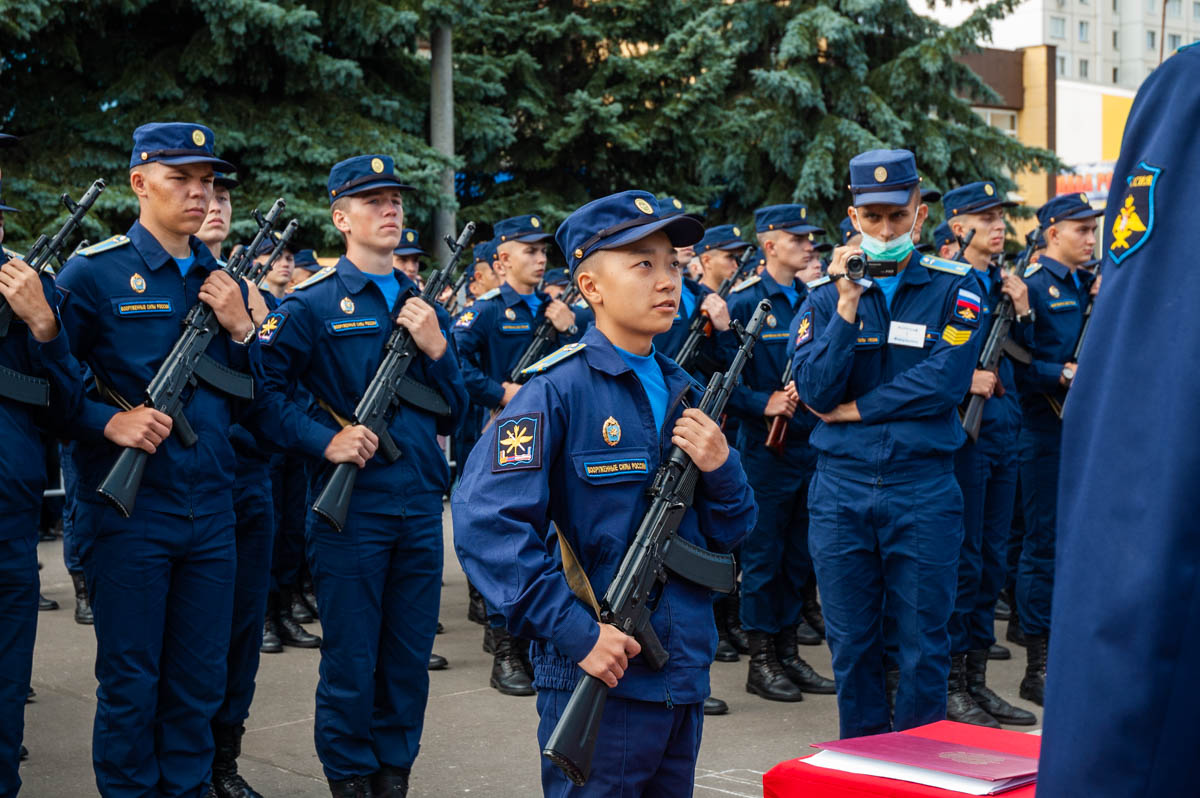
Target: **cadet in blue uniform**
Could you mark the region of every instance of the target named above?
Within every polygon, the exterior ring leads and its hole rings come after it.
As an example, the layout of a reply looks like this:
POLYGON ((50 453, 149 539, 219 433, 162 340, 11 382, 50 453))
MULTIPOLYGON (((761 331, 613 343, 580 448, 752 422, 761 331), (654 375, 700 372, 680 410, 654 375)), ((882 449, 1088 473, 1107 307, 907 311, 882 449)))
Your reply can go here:
POLYGON ((199 795, 209 779, 213 757, 212 720, 224 696, 235 570, 233 491, 235 455, 227 433, 237 411, 234 399, 200 382, 191 393, 182 411, 200 440, 189 448, 170 436, 171 418, 140 403, 146 387, 179 335, 184 314, 198 301, 212 306, 222 329, 205 354, 235 371, 249 372, 257 356, 253 325, 245 304, 245 289, 219 268, 209 249, 194 235, 205 219, 213 191, 213 167, 232 172, 233 166, 213 156, 213 132, 200 124, 155 123, 134 131, 129 183, 140 205, 139 219, 127 233, 83 250, 68 261, 58 281, 62 320, 76 357, 90 368, 97 381, 71 419, 76 440, 73 456, 78 475, 76 505, 77 539, 96 621, 98 698, 93 740, 93 758, 99 792, 104 796, 199 795), (151 455, 132 516, 128 520, 96 493, 121 447, 139 447, 151 455))
POLYGON ((933 242, 934 250, 939 258, 946 260, 957 260, 960 248, 958 240, 947 222, 942 222, 935 227, 933 233, 933 242))
POLYGON ((1038 794, 1068 798, 1196 795, 1196 723, 1200 702, 1195 683, 1200 653, 1200 600, 1196 591, 1200 560, 1195 507, 1197 467, 1196 364, 1200 338, 1191 302, 1200 290, 1200 275, 1191 256, 1199 239, 1194 198, 1200 143, 1189 121, 1200 118, 1200 49, 1192 45, 1167 58, 1142 84, 1128 117, 1103 224, 1104 288, 1099 296, 1064 414, 1052 634, 1038 794))
POLYGON ((821 591, 837 686, 841 736, 854 737, 913 727, 944 719, 950 656, 947 625, 953 604, 962 536, 962 495, 953 477, 953 454, 966 439, 956 409, 969 387, 978 354, 979 286, 968 265, 915 256, 911 231, 920 229, 928 211, 920 200, 914 155, 906 150, 864 152, 851 160, 852 217, 862 235, 861 254, 900 273, 871 279, 868 285, 844 279, 847 257, 860 251, 846 246, 836 250, 826 278, 816 281, 796 320, 794 368, 797 394, 820 418, 809 439, 820 455, 809 493, 810 547, 821 591), (885 692, 884 633, 885 612, 898 642, 899 687, 892 721, 885 692))
MULTIPOLYGON (((1018 480, 1018 440, 1021 417, 1012 362, 1004 356, 997 373, 975 369, 968 399, 975 394, 987 399, 977 442, 967 440, 955 456, 955 468, 964 503, 964 537, 960 556, 957 593, 949 628, 952 658, 947 701, 947 719, 993 727, 1003 724, 1032 725, 1037 721, 1033 714, 1010 704, 986 686, 987 653, 994 643, 995 604, 1007 577, 1007 550, 1018 480)), ((1003 198, 993 181, 979 181, 947 192, 944 203, 952 237, 963 240, 975 232, 961 259, 972 265, 982 299, 979 337, 985 341, 992 322, 992 311, 1005 295, 1011 298, 1017 318, 1028 318, 1029 304, 1026 287, 1018 275, 1004 273, 992 260, 1004 251, 1005 209, 1016 204, 1003 198)))
POLYGON ((259 334, 264 382, 275 402, 264 405, 262 424, 274 442, 323 464, 313 468, 309 495, 315 498, 332 472, 331 463, 355 463, 360 469, 345 526, 340 532, 315 513, 309 512, 305 536, 324 632, 315 719, 316 748, 334 796, 406 795, 410 770, 417 755, 428 691, 428 665, 437 623, 442 567, 442 498, 449 488, 449 471, 436 437, 454 432, 468 402, 450 337, 450 316, 420 299, 410 278, 392 267, 392 253, 402 235, 404 189, 390 156, 363 155, 341 161, 331 169, 328 186, 333 224, 346 238, 346 255, 294 290, 264 321, 259 334), (447 417, 401 402, 388 429, 403 454, 393 464, 375 455, 378 438, 365 427, 346 423, 376 372, 395 321, 410 331, 421 353, 406 375, 443 395, 450 408, 447 417), (278 400, 295 381, 306 387, 318 404, 278 400))
MULTIPOLYGON (((15 798, 21 786, 18 770, 23 753, 24 706, 29 693, 38 612, 39 582, 37 557, 38 521, 47 478, 43 456, 45 433, 59 430, 59 421, 80 389, 77 364, 70 357, 68 343, 55 312, 56 293, 50 276, 39 277, 16 253, 4 248, 0 257, 0 294, 14 314, 7 333, 0 341, 0 424, 0 433, 11 455, 0 460, 0 707, 0 797, 15 798), (20 390, 32 380, 38 380, 33 396, 20 390)), ((0 200, 0 243, 3 239, 3 214, 18 211, 0 200)), ((16 138, 0 134, 0 147, 15 142, 16 138)))
POLYGON ((293 266, 291 280, 291 286, 296 285, 306 280, 320 268, 314 250, 308 249, 304 249, 295 253, 293 261, 293 266))
POLYGON ((1026 643, 1027 669, 1020 686, 1020 696, 1041 705, 1043 700, 1054 569, 1061 438, 1061 409, 1077 365, 1072 360, 1089 297, 1099 285, 1093 275, 1077 267, 1092 258, 1096 241, 1097 217, 1104 212, 1092 208, 1083 194, 1069 194, 1053 198, 1039 209, 1038 216, 1047 244, 1046 252, 1024 273, 1033 317, 1020 325, 1024 341, 1033 358, 1032 365, 1017 368, 1024 425, 1020 437, 1020 486, 1024 507, 1025 528, 1016 581, 1018 613, 1026 643))
POLYGON ((404 273, 414 284, 418 282, 420 266, 420 258, 429 254, 420 246, 419 233, 414 229, 405 228, 402 233, 400 244, 393 251, 393 267, 404 273))
MULTIPOLYGON (((537 214, 503 219, 494 225, 497 264, 505 280, 498 290, 485 294, 455 321, 454 333, 467 389, 473 404, 479 406, 489 418, 515 397, 520 385, 511 381, 511 372, 532 341, 534 333, 544 318, 550 318, 561 343, 575 342, 582 334, 574 309, 536 289, 545 272, 547 241, 550 236, 537 214)), ((495 617, 485 632, 484 650, 495 655, 489 684, 503 694, 523 696, 533 694, 530 668, 524 656, 527 642, 512 639, 495 617)))
MULTIPOLYGON (((741 547, 741 624, 748 636, 750 657, 746 691, 774 701, 801 701, 804 692, 834 694, 834 682, 817 674, 798 654, 796 631, 802 619, 803 597, 813 581, 811 560, 808 554, 808 517, 806 496, 816 457, 807 440, 816 418, 807 412, 796 414, 799 399, 793 381, 782 382, 788 359, 789 328, 807 294, 805 281, 819 278, 819 262, 813 254, 812 234, 824 231, 808 222, 806 205, 791 204, 763 207, 755 212, 755 229, 766 260, 764 271, 738 284, 730 298, 730 316, 745 325, 762 299, 769 299, 772 307, 760 334, 761 342, 730 398, 729 411, 740 418, 738 448, 759 509, 757 525, 741 547), (778 452, 766 447, 766 439, 774 417, 788 418, 786 435, 778 452)), ((722 337, 728 357, 736 350, 736 338, 730 334, 722 337)))
MULTIPOLYGON (((701 360, 706 362, 693 364, 693 370, 710 373, 716 369, 716 334, 729 328, 729 315, 725 300, 716 294, 715 290, 684 275, 682 287, 680 306, 670 329, 654 338, 654 346, 657 351, 674 358, 686 340, 694 315, 699 312, 705 313, 712 325, 712 332, 701 347, 701 360)), ((736 259, 731 253, 740 254, 749 244, 740 238, 740 229, 732 225, 721 225, 705 230, 704 236, 692 249, 694 256, 699 258, 703 269, 702 274, 709 280, 716 279, 718 288, 723 277, 715 277, 719 273, 731 274, 736 267, 736 259), (732 270, 728 265, 732 260, 732 270)))
POLYGON ((679 303, 682 269, 672 248, 697 242, 703 232, 697 219, 680 215, 663 216, 652 193, 630 190, 593 201, 569 215, 555 236, 584 295, 596 314, 596 323, 579 344, 562 348, 530 369, 535 373, 473 453, 453 502, 456 550, 466 572, 514 633, 532 638, 539 713, 538 741, 544 745, 583 671, 605 681, 612 689, 604 711, 590 781, 576 788, 559 769, 542 759, 542 783, 545 796, 691 795, 710 667, 716 642, 710 591, 679 579, 668 580, 651 623, 670 656, 664 669, 654 673, 637 656, 640 646, 613 626, 598 624, 588 606, 569 588, 559 553, 569 546, 596 595, 601 595, 612 578, 647 506, 646 485, 672 443, 682 447, 701 470, 693 508, 688 510, 678 533, 693 543, 729 551, 754 524, 754 504, 736 453, 729 449, 717 424, 694 408, 700 387, 670 359, 653 351, 653 337, 669 329, 679 303))

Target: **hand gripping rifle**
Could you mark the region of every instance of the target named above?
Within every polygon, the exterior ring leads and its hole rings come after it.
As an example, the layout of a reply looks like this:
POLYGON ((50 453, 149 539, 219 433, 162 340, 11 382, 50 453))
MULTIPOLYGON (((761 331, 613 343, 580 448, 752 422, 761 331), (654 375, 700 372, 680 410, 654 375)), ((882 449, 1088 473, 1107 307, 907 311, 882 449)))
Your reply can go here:
MULTIPOLYGON (((788 426, 789 418, 780 414, 772 419, 765 445, 777 454, 782 454, 788 426)), ((784 390, 792 380, 793 374, 792 361, 790 357, 781 378, 781 385, 784 390)), ((796 412, 804 412, 800 407, 796 412)))
MULTIPOLYGON (((705 313, 697 309, 691 320, 687 337, 674 357, 675 362, 689 374, 695 366, 701 343, 710 330, 710 321, 705 313)), ((756 248, 748 244, 746 249, 739 259, 734 273, 720 284, 716 293, 724 301, 736 285, 741 282, 754 258, 756 248)))
MULTIPOLYGON (((537 328, 531 341, 509 375, 509 381, 518 384, 524 384, 531 376, 523 374, 524 370, 535 363, 547 354, 550 347, 558 338, 558 332, 549 318, 544 315, 537 328)), ((560 300, 565 304, 570 305, 579 297, 579 290, 572 284, 564 293, 560 300)))
MULTIPOLYGON (((184 319, 182 332, 145 391, 144 405, 159 410, 172 418, 172 433, 183 447, 191 447, 199 440, 184 414, 184 392, 201 381, 220 392, 237 399, 250 400, 254 397, 253 378, 221 364, 204 353, 221 329, 214 308, 199 300, 190 309, 184 319)), ((136 498, 150 454, 139 448, 124 448, 97 491, 127 518, 133 513, 136 498)), ((285 205, 283 199, 277 199, 265 217, 256 209, 254 216, 258 229, 251 243, 229 259, 223 270, 238 283, 244 278, 254 280, 261 276, 262 265, 253 263, 253 254, 269 235, 285 205)), ((282 239, 271 256, 276 257, 288 240, 282 239)), ((294 231, 294 223, 287 230, 294 231)))
MULTIPOLYGON (((994 311, 992 325, 981 351, 977 369, 997 373, 1002 356, 1007 355, 1014 360, 1026 365, 1033 361, 1031 354, 1013 340, 1010 334, 1012 325, 1015 320, 1015 312, 1012 300, 1008 295, 1002 293, 994 311)), ((986 396, 971 394, 962 420, 963 428, 972 441, 978 440, 986 396)), ((1036 246, 1037 232, 1036 228, 1026 236, 1026 247, 1019 256, 1010 274, 1022 274, 1036 246)))
MULTIPOLYGON (((713 553, 683 540, 676 533, 685 514, 691 505, 699 469, 679 447, 673 446, 655 474, 649 493, 651 502, 600 606, 600 622, 610 624, 638 640, 644 661, 653 670, 662 670, 669 656, 653 630, 651 617, 669 572, 715 591, 729 593, 735 589, 735 570, 732 556, 713 553)), ((602 680, 585 674, 577 684, 542 753, 579 786, 589 778, 601 718, 609 689, 602 680)), ((711 418, 719 417, 750 356, 771 304, 763 299, 744 330, 736 320, 732 326, 742 342, 726 373, 713 373, 698 408, 711 418)))
MULTIPOLYGON (((395 407, 403 398, 441 416, 450 413, 449 403, 436 391, 405 376, 420 352, 408 329, 396 324, 384 348, 384 356, 356 408, 351 423, 365 426, 378 436, 380 450, 389 462, 396 462, 401 456, 401 450, 387 431, 395 407)), ((359 467, 352 463, 341 463, 336 466, 311 508, 339 531, 344 527, 359 467)), ((442 267, 430 274, 420 298, 431 306, 436 306, 438 297, 449 281, 460 258, 475 231, 475 222, 468 222, 456 241, 447 236, 445 240, 450 250, 450 256, 442 267)))

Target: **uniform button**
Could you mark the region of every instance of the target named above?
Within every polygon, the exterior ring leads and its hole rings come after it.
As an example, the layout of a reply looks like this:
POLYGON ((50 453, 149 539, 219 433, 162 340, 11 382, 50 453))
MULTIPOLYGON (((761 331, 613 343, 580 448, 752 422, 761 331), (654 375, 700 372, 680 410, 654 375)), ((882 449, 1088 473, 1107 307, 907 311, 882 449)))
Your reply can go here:
POLYGON ((883 485, 883 481, 882 477, 878 477, 876 481, 876 486, 878 487, 882 487, 883 485))

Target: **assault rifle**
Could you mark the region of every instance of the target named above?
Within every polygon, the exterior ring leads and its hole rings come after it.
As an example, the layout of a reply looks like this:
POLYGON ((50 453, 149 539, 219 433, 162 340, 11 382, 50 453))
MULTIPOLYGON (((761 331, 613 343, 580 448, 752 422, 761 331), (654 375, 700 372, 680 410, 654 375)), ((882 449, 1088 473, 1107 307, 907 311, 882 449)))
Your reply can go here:
MULTIPOLYGON (((701 343, 708 333, 710 322, 706 314, 697 309, 690 323, 688 334, 674 358, 675 362, 689 374, 695 366, 701 343)), ((742 281, 756 253, 756 247, 749 244, 739 259, 734 273, 720 284, 716 293, 722 300, 726 300, 733 288, 742 281)))
MULTIPOLYGON (((521 374, 527 368, 545 356, 550 346, 558 337, 558 332, 548 317, 543 316, 542 320, 537 328, 531 341, 509 375, 509 381, 518 384, 522 384, 528 380, 530 376, 521 374)), ((573 283, 563 294, 560 301, 570 306, 579 296, 578 288, 573 283)))
MULTIPOLYGON (((380 450, 389 463, 401 458, 401 451, 387 431, 395 406, 403 399, 439 415, 447 415, 451 411, 448 403, 437 391, 406 377, 407 371, 420 353, 410 331, 396 324, 384 348, 384 356, 356 408, 351 423, 365 426, 378 436, 380 450)), ((312 509, 327 520, 340 532, 344 526, 359 468, 354 463, 341 463, 336 466, 313 505, 312 509)), ((447 236, 445 240, 450 250, 450 256, 443 266, 430 274, 420 298, 432 306, 436 306, 438 297, 449 281, 463 251, 467 249, 475 228, 475 222, 468 222, 456 241, 447 236)))
MULTIPOLYGON (((713 553, 679 537, 676 533, 692 501, 700 470, 678 446, 673 446, 654 476, 649 493, 651 502, 600 606, 600 622, 610 624, 638 640, 644 661, 653 670, 662 670, 669 656, 653 630, 651 619, 669 572, 720 593, 731 593, 735 588, 735 568, 732 556, 713 553)), ((602 680, 585 674, 577 684, 542 753, 579 786, 589 778, 600 722, 609 689, 602 680)), ((719 417, 749 358, 771 304, 763 299, 744 329, 734 320, 732 327, 742 341, 726 372, 713 374, 698 408, 712 419, 719 417)))
MULTIPOLYGON (((783 448, 787 433, 788 417, 780 415, 772 419, 765 445, 777 454, 782 454, 783 448)), ((792 380, 793 374, 792 360, 789 358, 781 379, 781 385, 784 390, 792 380)), ((796 412, 804 412, 800 407, 796 412)))

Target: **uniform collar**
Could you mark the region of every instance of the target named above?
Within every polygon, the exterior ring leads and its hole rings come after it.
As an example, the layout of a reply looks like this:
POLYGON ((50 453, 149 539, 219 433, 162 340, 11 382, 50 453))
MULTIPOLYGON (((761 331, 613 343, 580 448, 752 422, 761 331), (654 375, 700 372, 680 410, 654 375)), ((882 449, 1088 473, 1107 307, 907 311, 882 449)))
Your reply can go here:
POLYGON ((931 282, 929 270, 920 263, 920 254, 914 251, 910 257, 908 264, 900 274, 899 285, 923 285, 931 282))
MULTIPOLYGON (((526 296, 515 291, 509 283, 503 282, 500 288, 500 295, 504 302, 506 307, 512 307, 519 304, 526 304, 526 296)), ((547 297, 544 293, 538 292, 535 288, 534 295, 541 299, 544 304, 547 297)))
MULTIPOLYGON (((586 346, 581 355, 593 369, 613 376, 632 371, 628 364, 608 338, 597 327, 593 326, 586 331, 580 342, 586 346)), ((672 397, 684 383, 695 385, 694 381, 670 358, 655 349, 655 358, 661 368, 672 397)))
MULTIPOLYGON (((764 268, 760 276, 761 281, 766 291, 768 296, 774 294, 785 295, 781 284, 775 280, 768 270, 764 268)), ((790 287, 800 293, 802 298, 806 292, 802 292, 803 286, 797 285, 795 278, 790 287)))
MULTIPOLYGON (((176 265, 174 258, 166 251, 158 241, 139 221, 135 221, 127 234, 130 241, 151 271, 156 271, 166 264, 176 265)), ((189 236, 189 246, 195 258, 195 265, 201 265, 207 272, 219 267, 208 248, 196 236, 189 236)))
MULTIPOLYGON (((343 254, 335 266, 337 273, 350 292, 357 295, 373 281, 368 276, 343 254)), ((396 279, 400 287, 400 294, 403 295, 407 292, 416 290, 415 283, 402 272, 393 270, 396 279)))
POLYGON ((1066 265, 1047 256, 1043 255, 1038 261, 1042 266, 1053 274, 1060 280, 1067 282, 1071 282, 1070 270, 1066 265))

